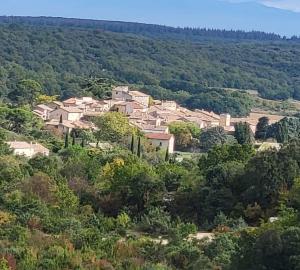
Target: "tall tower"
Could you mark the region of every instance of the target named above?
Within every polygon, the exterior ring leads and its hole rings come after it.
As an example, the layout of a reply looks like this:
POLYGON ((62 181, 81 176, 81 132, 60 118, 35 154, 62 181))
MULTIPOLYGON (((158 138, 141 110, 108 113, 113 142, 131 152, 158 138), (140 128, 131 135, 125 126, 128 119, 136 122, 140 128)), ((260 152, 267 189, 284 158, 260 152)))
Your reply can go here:
POLYGON ((220 117, 220 126, 225 127, 229 127, 231 122, 231 115, 229 114, 221 114, 220 117))

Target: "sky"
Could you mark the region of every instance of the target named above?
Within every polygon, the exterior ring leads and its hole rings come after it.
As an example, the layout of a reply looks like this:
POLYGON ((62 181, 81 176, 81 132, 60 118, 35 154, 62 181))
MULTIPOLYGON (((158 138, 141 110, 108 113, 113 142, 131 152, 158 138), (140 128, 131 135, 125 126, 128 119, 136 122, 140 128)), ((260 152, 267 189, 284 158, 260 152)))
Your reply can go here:
POLYGON ((0 0, 0 15, 50 16, 77 18, 113 20, 147 23, 160 24, 172 26, 179 26, 202 27, 224 29, 237 29, 249 31, 254 30, 273 32, 288 36, 295 35, 300 35, 300 0, 0 0))
POLYGON ((300 0, 222 0, 225 1, 234 3, 253 2, 254 2, 262 4, 269 7, 272 7, 280 9, 288 10, 296 12, 300 12, 300 0))

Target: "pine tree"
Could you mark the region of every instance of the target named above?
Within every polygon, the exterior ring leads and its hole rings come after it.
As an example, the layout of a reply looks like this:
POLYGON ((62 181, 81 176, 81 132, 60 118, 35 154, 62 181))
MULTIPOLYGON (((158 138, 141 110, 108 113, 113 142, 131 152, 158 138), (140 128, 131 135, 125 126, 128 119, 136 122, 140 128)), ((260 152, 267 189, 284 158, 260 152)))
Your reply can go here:
POLYGON ((131 146, 130 148, 132 153, 134 154, 134 135, 132 135, 131 146))
POLYGON ((69 132, 68 129, 65 135, 65 148, 68 148, 69 146, 69 132))
POLYGON ((140 159, 142 157, 141 148, 141 139, 139 136, 138 143, 137 155, 140 159))

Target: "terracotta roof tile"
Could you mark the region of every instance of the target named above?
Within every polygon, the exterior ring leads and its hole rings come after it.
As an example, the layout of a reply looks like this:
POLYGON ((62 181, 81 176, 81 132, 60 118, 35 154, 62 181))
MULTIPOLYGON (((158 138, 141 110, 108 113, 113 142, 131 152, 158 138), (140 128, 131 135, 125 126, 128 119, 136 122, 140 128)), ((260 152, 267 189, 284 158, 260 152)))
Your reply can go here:
POLYGON ((155 133, 147 133, 149 134, 145 134, 145 137, 149 139, 165 140, 169 140, 174 136, 171 134, 155 133))

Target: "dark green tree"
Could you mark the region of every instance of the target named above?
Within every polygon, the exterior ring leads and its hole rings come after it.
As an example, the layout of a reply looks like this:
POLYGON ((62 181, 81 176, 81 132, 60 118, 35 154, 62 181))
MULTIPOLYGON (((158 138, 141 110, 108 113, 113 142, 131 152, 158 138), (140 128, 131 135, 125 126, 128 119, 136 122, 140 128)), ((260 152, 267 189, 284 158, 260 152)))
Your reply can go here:
POLYGON ((140 159, 142 156, 141 141, 141 136, 140 138, 139 136, 138 141, 137 155, 140 159))
POLYGON ((165 158, 165 162, 169 162, 169 148, 166 149, 165 158))
POLYGON ((288 142, 293 139, 298 138, 300 137, 300 119, 295 117, 286 117, 281 120, 280 121, 269 126, 267 132, 267 137, 276 139, 278 143, 284 143, 288 142))
POLYGON ((17 84, 15 89, 9 94, 9 98, 16 103, 20 105, 26 104, 30 103, 29 104, 33 105, 37 98, 41 93, 42 89, 41 85, 37 82, 33 80, 23 79, 25 80, 22 80, 17 84))
POLYGON ((229 144, 236 142, 235 138, 233 136, 227 135, 222 127, 214 127, 203 131, 200 135, 200 146, 202 150, 207 151, 216 145, 229 144))
POLYGON ((269 124, 269 118, 267 117, 261 117, 258 122, 256 127, 255 138, 259 140, 265 140, 267 137, 267 132, 269 124))
POLYGON ((135 144, 134 146, 135 142, 134 135, 132 135, 130 149, 133 155, 135 151, 135 144))
POLYGON ((75 133, 72 133, 72 145, 75 145, 76 143, 76 137, 75 133))
POLYGON ((65 135, 65 138, 64 147, 67 148, 69 147, 69 132, 68 129, 65 135))
POLYGON ((249 124, 245 122, 238 122, 240 123, 236 123, 234 127, 235 127, 234 137, 235 137, 239 144, 253 144, 254 142, 254 136, 249 124))
POLYGON ((83 86, 83 90, 92 94, 96 97, 100 99, 106 99, 111 97, 111 93, 113 88, 116 84, 116 82, 114 80, 106 78, 98 78, 92 77, 90 78, 84 82, 83 86))

